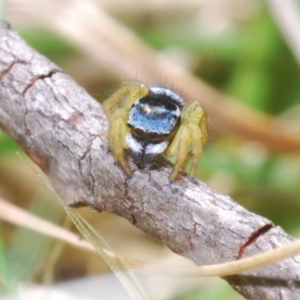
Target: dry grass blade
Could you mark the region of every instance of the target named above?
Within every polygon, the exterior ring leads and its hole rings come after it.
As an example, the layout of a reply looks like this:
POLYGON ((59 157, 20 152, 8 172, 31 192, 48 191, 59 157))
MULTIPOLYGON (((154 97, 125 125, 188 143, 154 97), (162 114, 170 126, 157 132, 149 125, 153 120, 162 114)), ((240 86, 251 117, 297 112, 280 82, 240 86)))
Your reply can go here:
MULTIPOLYGON (((122 257, 121 259, 124 264, 120 264, 120 258, 109 250, 104 248, 102 249, 110 259, 114 261, 120 268, 132 268, 139 272, 159 274, 165 274, 181 276, 224 276, 231 275, 266 266, 279 261, 296 255, 300 253, 300 239, 286 246, 248 258, 242 259, 238 261, 214 265, 189 268, 177 268, 173 266, 151 262, 151 263, 129 258, 122 257)), ((79 249, 97 254, 95 248, 87 241, 82 239, 77 235, 57 225, 41 219, 6 201, 0 198, 0 218, 16 225, 25 227, 60 240, 65 242, 79 249)))
POLYGON ((87 251, 95 253, 95 250, 92 245, 88 242, 82 239, 77 235, 63 228, 48 221, 43 220, 40 218, 10 203, 5 200, 0 198, 0 218, 15 225, 28 228, 30 229, 55 238, 63 241, 77 248, 87 251))
POLYGON ((299 35, 300 21, 300 11, 299 2, 292 0, 287 0, 283 1, 279 0, 266 0, 270 11, 273 15, 274 19, 282 33, 299 64, 300 64, 300 39, 299 35))

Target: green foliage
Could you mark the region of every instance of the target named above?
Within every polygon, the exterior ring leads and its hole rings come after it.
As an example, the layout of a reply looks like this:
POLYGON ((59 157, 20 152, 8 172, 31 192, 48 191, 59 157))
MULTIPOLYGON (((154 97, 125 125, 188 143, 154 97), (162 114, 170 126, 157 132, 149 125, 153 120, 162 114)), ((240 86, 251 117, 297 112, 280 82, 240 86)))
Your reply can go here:
POLYGON ((71 59, 71 58, 75 59, 79 56, 79 52, 66 41, 61 37, 58 36, 51 31, 39 28, 23 28, 18 31, 21 36, 35 49, 39 52, 47 57, 51 60, 58 63, 67 59, 71 59))
MULTIPOLYGON (((225 282, 223 282, 215 286, 213 286, 209 284, 197 290, 193 290, 183 294, 178 297, 177 297, 173 300, 218 300, 220 299, 225 300, 242 299, 240 298, 235 298, 236 292, 225 282)), ((200 286, 201 284, 201 278, 200 281, 200 286)))
POLYGON ((9 154, 15 153, 16 151, 20 151, 20 146, 8 136, 0 131, 0 155, 9 154))
POLYGON ((137 30, 144 39, 160 49, 175 46, 187 49, 201 58, 201 65, 197 71, 198 75, 213 85, 246 104, 269 113, 278 113, 298 103, 300 92, 300 86, 298 80, 300 76, 300 68, 273 21, 267 12, 263 12, 234 30, 220 35, 205 35, 191 27, 178 21, 171 25, 166 23, 149 26, 139 26, 137 30))

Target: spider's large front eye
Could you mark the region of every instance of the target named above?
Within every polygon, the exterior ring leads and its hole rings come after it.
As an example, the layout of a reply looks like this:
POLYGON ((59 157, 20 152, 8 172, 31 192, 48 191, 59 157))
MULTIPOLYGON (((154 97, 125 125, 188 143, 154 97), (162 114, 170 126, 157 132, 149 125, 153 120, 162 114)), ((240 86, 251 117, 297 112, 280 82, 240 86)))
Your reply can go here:
POLYGON ((152 139, 156 139, 160 137, 162 135, 160 135, 156 133, 149 132, 148 134, 147 132, 147 137, 152 140, 152 139))
POLYGON ((148 132, 147 137, 146 139, 150 142, 148 143, 154 142, 156 143, 165 141, 166 139, 166 137, 164 137, 169 135, 162 135, 155 133, 149 133, 148 132))
POLYGON ((145 136, 145 132, 142 130, 138 128, 136 128, 130 127, 132 128, 131 132, 132 131, 133 136, 143 137, 145 136))
POLYGON ((168 134, 163 135, 153 132, 146 132, 138 128, 131 128, 131 132, 134 137, 140 140, 142 140, 146 142, 157 142, 164 141, 166 136, 168 136, 168 134))

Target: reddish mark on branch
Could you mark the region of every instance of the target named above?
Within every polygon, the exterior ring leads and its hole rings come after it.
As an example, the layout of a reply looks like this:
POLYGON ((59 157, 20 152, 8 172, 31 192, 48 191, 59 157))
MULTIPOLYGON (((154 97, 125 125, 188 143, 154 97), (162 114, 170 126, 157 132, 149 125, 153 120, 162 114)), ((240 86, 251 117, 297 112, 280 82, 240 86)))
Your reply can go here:
POLYGON ((243 255, 244 252, 246 248, 255 242, 259 237, 263 235, 268 231, 274 227, 275 226, 271 223, 269 223, 265 225, 257 230, 258 231, 253 232, 244 245, 241 246, 239 252, 237 259, 240 259, 243 255))
POLYGON ((67 122, 71 127, 71 128, 75 128, 77 124, 83 123, 82 122, 84 119, 84 115, 82 113, 78 113, 76 112, 77 113, 73 113, 70 118, 69 118, 67 122))
POLYGON ((55 69, 51 70, 48 74, 44 74, 33 77, 31 81, 28 85, 24 90, 22 93, 22 96, 24 96, 28 90, 29 89, 33 86, 34 86, 35 82, 39 80, 42 80, 46 78, 51 78, 54 74, 58 73, 62 73, 62 71, 58 69, 55 69))
POLYGON ((47 171, 49 166, 48 167, 48 162, 41 156, 37 150, 31 149, 30 151, 29 149, 29 154, 32 160, 45 172, 47 171))

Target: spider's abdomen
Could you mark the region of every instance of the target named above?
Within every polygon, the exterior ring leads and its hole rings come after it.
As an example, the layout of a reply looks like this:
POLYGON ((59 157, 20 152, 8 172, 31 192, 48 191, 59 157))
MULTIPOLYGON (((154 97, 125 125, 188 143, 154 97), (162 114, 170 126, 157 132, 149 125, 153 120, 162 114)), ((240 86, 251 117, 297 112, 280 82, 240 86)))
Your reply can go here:
POLYGON ((127 125, 131 128, 130 132, 126 138, 126 142, 134 157, 136 159, 145 163, 149 163, 155 160, 159 154, 163 153, 168 145, 168 137, 179 122, 182 107, 184 103, 181 97, 171 90, 163 87, 150 87, 149 94, 138 100, 134 103, 130 111, 127 125))

